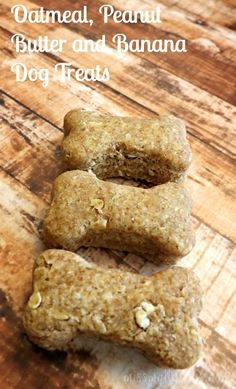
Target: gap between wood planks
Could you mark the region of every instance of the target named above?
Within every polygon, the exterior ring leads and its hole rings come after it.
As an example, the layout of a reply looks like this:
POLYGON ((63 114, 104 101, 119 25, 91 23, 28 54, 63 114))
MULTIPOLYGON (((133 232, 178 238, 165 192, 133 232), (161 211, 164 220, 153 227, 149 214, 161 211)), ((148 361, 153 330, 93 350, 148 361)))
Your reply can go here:
MULTIPOLYGON (((236 103, 236 98, 233 90, 233 86, 236 81, 235 77, 236 71, 233 60, 226 63, 222 62, 222 56, 211 55, 211 51, 205 49, 200 45, 192 46, 191 44, 188 48, 188 54, 178 53, 167 53, 158 56, 154 53, 136 53, 136 56, 147 60, 163 69, 167 70, 181 78, 185 79, 193 84, 230 103, 236 103), (222 89, 222 83, 226 86, 222 89)), ((138 38, 148 38, 152 40, 154 36, 157 30, 161 39, 176 35, 173 30, 169 31, 162 30, 158 25, 141 25, 137 24, 134 29, 132 25, 126 24, 121 31, 126 33, 128 40, 138 38)), ((98 38, 102 33, 106 33, 110 45, 114 47, 111 41, 110 36, 120 32, 120 26, 112 22, 107 25, 107 27, 100 22, 95 22, 95 27, 92 32, 90 27, 84 24, 79 27, 82 34, 88 34, 90 38, 98 38)), ((76 5, 67 0, 62 0, 56 8, 63 11, 67 9, 77 9, 76 5)), ((93 7, 95 3, 92 1, 92 5, 89 9, 92 16, 95 21, 99 17, 97 9, 102 3, 96 2, 96 9, 93 7)), ((55 8, 55 0, 48 0, 46 9, 51 9, 55 8)), ((68 24, 65 28, 78 32, 78 27, 68 24)), ((34 0, 39 6, 41 1, 34 0)), ((118 3, 113 0, 113 3, 118 3)))

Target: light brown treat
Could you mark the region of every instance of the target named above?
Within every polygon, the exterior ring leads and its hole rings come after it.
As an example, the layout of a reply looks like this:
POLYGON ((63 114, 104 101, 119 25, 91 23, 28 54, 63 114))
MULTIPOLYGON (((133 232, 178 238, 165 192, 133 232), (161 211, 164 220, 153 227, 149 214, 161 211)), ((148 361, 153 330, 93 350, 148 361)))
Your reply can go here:
POLYGON ((201 293, 198 280, 190 270, 179 267, 174 267, 160 272, 148 277, 115 269, 104 269, 86 261, 76 254, 62 250, 47 250, 38 258, 34 272, 34 290, 28 302, 24 318, 24 327, 31 340, 38 345, 51 350, 57 349, 66 350, 73 348, 90 348, 94 340, 104 340, 134 347, 139 349, 156 364, 182 369, 190 366, 197 361, 201 347, 201 338, 198 328, 197 318, 201 308, 201 293))
POLYGON ((83 110, 73 110, 66 115, 64 121, 65 136, 62 147, 64 160, 70 169, 92 170, 99 178, 117 177, 119 176, 137 179, 142 179, 154 184, 165 183, 169 181, 178 181, 183 179, 191 162, 191 151, 186 138, 186 131, 184 123, 179 119, 173 116, 165 116, 154 119, 141 119, 135 118, 104 115, 94 112, 90 112, 83 110))
POLYGON ((155 262, 162 261, 172 263, 179 257, 186 255, 193 248, 194 238, 190 226, 191 201, 185 189, 180 184, 170 183, 148 189, 139 188, 102 181, 91 173, 76 170, 64 173, 55 180, 52 203, 46 215, 43 234, 45 241, 49 247, 62 248, 75 251, 82 246, 88 246, 101 247, 131 252, 147 257, 155 262))

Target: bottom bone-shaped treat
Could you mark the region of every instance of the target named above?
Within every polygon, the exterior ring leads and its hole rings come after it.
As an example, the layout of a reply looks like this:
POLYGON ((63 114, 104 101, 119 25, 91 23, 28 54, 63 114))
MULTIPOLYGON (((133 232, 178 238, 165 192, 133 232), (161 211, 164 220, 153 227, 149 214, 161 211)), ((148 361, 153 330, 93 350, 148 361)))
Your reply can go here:
POLYGON ((201 308, 201 292, 197 278, 190 270, 179 267, 175 267, 162 271, 151 276, 145 276, 113 269, 104 269, 88 262, 76 254, 67 251, 51 249, 44 252, 37 260, 34 275, 34 290, 28 302, 24 318, 24 327, 31 340, 40 346, 52 350, 56 349, 65 350, 90 344, 92 340, 103 340, 134 347, 140 350, 156 364, 176 368, 187 368, 197 361, 201 347, 201 339, 198 327, 197 318, 201 308))
POLYGON ((148 189, 144 189, 125 185, 120 185, 110 182, 103 182, 90 173, 77 170, 61 174, 55 181, 54 186, 52 203, 49 209, 44 222, 44 239, 49 247, 60 248, 72 251, 76 251, 82 246, 102 247, 131 252, 141 255, 155 262, 163 262, 174 263, 180 257, 187 255, 194 245, 194 236, 191 230, 190 216, 191 208, 191 199, 183 186, 175 183, 169 183, 148 189))

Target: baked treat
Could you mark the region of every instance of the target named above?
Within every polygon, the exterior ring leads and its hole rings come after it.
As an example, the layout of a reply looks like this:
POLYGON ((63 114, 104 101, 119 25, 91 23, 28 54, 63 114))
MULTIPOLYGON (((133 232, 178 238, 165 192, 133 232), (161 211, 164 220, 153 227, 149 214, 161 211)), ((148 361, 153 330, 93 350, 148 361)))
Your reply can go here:
POLYGON ((45 217, 43 228, 43 236, 48 247, 62 248, 73 251, 77 250, 82 246, 101 247, 131 252, 147 257, 155 262, 163 261, 169 263, 175 262, 177 258, 186 255, 193 248, 194 238, 190 224, 191 201, 188 194, 182 185, 175 183, 169 183, 147 189, 117 184, 100 180, 92 173, 77 170, 63 173, 55 180, 52 203, 45 217))
POLYGON ((144 276, 115 269, 104 269, 88 262, 76 254, 67 251, 51 249, 41 254, 37 261, 34 272, 33 293, 28 302, 23 321, 26 332, 31 340, 38 345, 50 350, 88 349, 97 341, 110 341, 139 349, 156 364, 179 369, 189 367, 197 361, 201 347, 201 337, 199 332, 197 318, 201 308, 201 293, 198 280, 190 270, 179 267, 173 267, 150 276, 144 276))
POLYGON ((165 183, 169 181, 179 181, 183 179, 191 162, 191 151, 186 138, 186 131, 184 123, 179 119, 173 116, 165 116, 154 119, 140 119, 136 118, 111 116, 83 110, 72 110, 65 116, 64 123, 65 137, 62 146, 63 158, 67 165, 71 169, 92 170, 99 178, 118 177, 125 177, 144 180, 153 184, 165 183))

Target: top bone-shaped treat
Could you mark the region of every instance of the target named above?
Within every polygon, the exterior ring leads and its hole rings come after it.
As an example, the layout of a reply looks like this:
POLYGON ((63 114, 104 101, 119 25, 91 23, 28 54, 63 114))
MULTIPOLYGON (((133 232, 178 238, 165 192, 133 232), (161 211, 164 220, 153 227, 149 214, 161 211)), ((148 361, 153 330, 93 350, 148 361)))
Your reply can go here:
POLYGON ((82 246, 101 247, 131 252, 141 255, 155 262, 165 262, 172 263, 189 252, 192 248, 194 243, 194 236, 192 232, 190 223, 191 201, 188 194, 182 185, 175 183, 169 183, 147 189, 139 188, 101 180, 91 173, 78 170, 63 173, 54 181, 53 199, 44 221, 44 239, 49 247, 63 248, 74 252, 82 246))
POLYGON ((175 368, 185 368, 191 366, 198 359, 201 347, 201 337, 199 332, 197 319, 201 306, 201 292, 198 279, 189 269, 175 267, 147 276, 121 271, 117 269, 104 269, 88 262, 76 254, 62 250, 48 250, 39 256, 34 273, 34 291, 28 302, 24 319, 24 326, 31 340, 40 346, 50 349, 68 350, 72 348, 88 348, 93 344, 92 340, 100 339, 134 347, 145 353, 154 363, 175 368))
POLYGON ((179 119, 171 115, 153 119, 142 119, 127 117, 110 116, 83 110, 72 110, 65 116, 64 123, 65 137, 62 146, 63 158, 67 165, 71 169, 92 170, 99 178, 118 177, 120 176, 125 177, 144 180, 153 184, 165 183, 169 181, 181 181, 185 176, 188 168, 191 162, 191 151, 186 138, 186 131, 184 123, 179 119))

